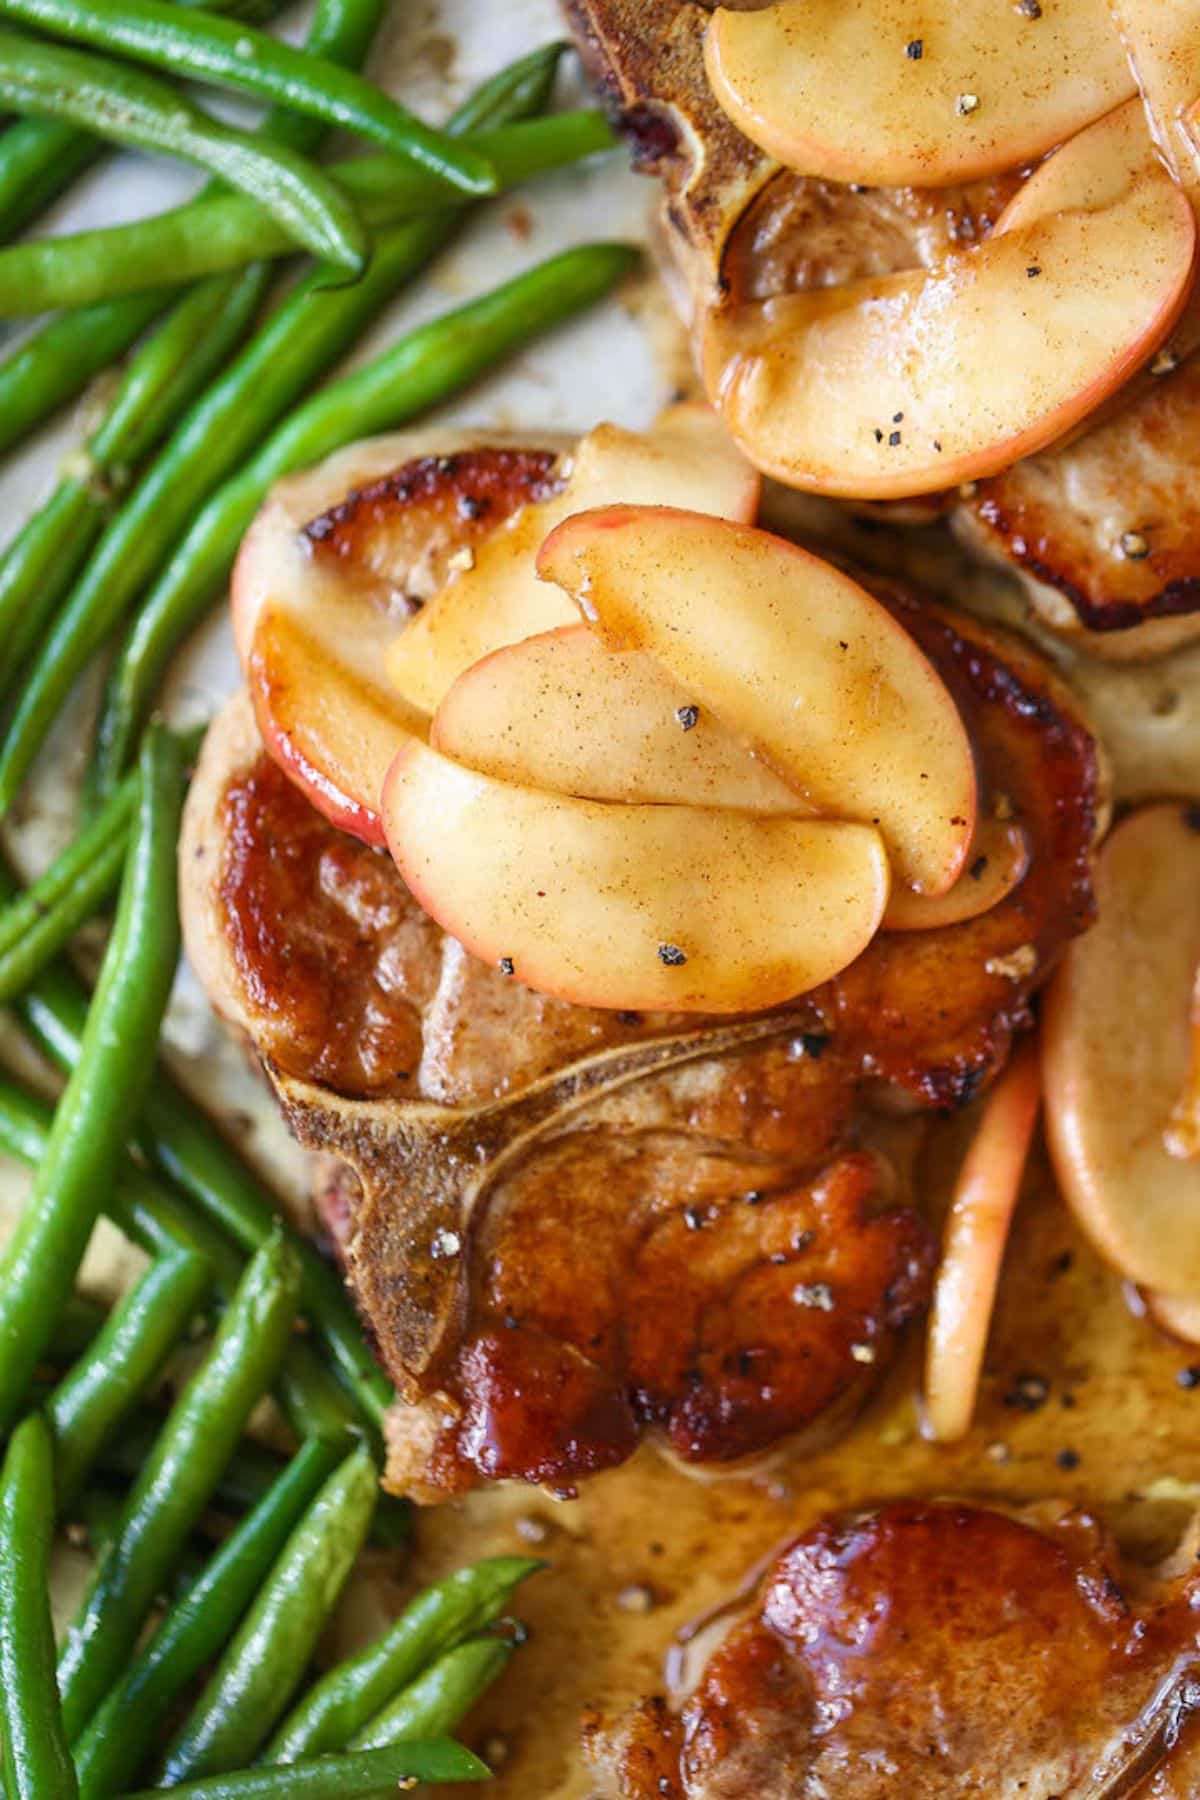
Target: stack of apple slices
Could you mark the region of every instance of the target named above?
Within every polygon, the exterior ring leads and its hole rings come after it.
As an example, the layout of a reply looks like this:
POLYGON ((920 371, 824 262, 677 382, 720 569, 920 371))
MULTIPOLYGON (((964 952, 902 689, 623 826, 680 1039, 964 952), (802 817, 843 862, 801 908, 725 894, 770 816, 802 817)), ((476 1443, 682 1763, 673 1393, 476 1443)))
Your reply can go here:
POLYGON ((539 991, 593 1007, 722 1013, 769 1008, 813 988, 851 963, 879 930, 919 930, 956 923, 995 906, 1023 877, 1029 855, 1022 830, 979 807, 973 753, 962 718, 941 677, 888 609, 831 564, 752 526, 758 481, 707 408, 673 408, 645 435, 602 426, 581 441, 559 487, 483 536, 415 619, 403 627, 339 564, 319 560, 280 496, 265 509, 246 540, 235 578, 236 635, 266 747, 327 817, 373 844, 386 845, 424 910, 474 954, 539 991))
POLYGON ((937 187, 1038 162, 988 240, 955 253, 941 265, 710 311, 700 334, 706 384, 735 436, 757 467, 798 488, 856 498, 897 499, 988 476, 1066 436, 1127 381, 1172 332, 1193 288, 1199 175, 1189 117, 1200 95, 1197 0, 1110 0, 1063 0, 1044 6, 961 0, 920 8, 921 35, 905 35, 888 0, 782 0, 763 9, 716 11, 706 38, 709 78, 718 99, 742 131, 798 172, 846 182, 937 187))

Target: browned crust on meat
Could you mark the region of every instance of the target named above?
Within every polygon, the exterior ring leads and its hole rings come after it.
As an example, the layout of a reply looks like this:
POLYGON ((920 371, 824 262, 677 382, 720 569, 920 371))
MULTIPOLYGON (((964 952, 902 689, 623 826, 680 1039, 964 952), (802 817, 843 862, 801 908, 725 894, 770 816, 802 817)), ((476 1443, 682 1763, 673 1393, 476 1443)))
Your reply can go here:
POLYGON ((586 66, 619 127, 631 141, 636 166, 663 179, 668 244, 681 267, 695 304, 703 306, 721 297, 721 262, 732 225, 780 167, 735 129, 712 96, 704 70, 703 34, 709 8, 676 0, 564 0, 564 10, 576 36, 586 66))
POLYGON ((676 1715, 658 1698, 645 1703, 614 1733, 592 1723, 586 1744, 610 1794, 624 1800, 760 1800, 767 1795, 836 1794, 839 1800, 949 1800, 964 1793, 1030 1795, 1039 1800, 1115 1800, 1135 1792, 1182 1796, 1194 1746, 1177 1740, 1195 1699, 1197 1577, 1131 1581, 1102 1530, 1084 1513, 1025 1519, 963 1504, 904 1502, 846 1519, 826 1519, 790 1546, 768 1569, 751 1609, 710 1658, 695 1691, 676 1715))
POLYGON ((1160 654, 1200 635, 1200 547, 1200 509, 1194 472, 1200 464, 1200 358, 1198 354, 1174 371, 1150 382, 1118 413, 1062 447, 1022 461, 1004 473, 981 483, 960 510, 959 524, 971 541, 1021 575, 1032 603, 1043 623, 1086 644, 1094 653, 1125 658, 1160 654))

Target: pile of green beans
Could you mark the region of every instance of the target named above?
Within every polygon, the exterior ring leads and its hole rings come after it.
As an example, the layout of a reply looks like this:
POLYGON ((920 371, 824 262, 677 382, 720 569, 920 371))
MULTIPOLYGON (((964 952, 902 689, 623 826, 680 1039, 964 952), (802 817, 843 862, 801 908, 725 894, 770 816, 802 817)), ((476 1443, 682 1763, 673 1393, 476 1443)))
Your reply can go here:
MULTIPOLYGON (((18 317, 48 307, 81 307, 107 302, 173 281, 181 282, 240 267, 261 257, 286 256, 295 246, 262 206, 242 195, 212 195, 144 219, 0 248, 0 316, 18 317)), ((612 148, 613 137, 602 113, 588 109, 473 131, 466 140, 488 155, 502 190, 556 167, 612 148)), ((374 229, 466 204, 473 198, 391 156, 368 156, 333 164, 328 172, 354 200, 365 223, 374 229)))
MULTIPOLYGON (((171 73, 185 68, 192 79, 250 95, 353 132, 432 171, 467 193, 481 195, 494 191, 494 174, 485 157, 428 126, 364 79, 330 61, 316 59, 249 26, 200 11, 182 10, 164 0, 0 0, 0 14, 52 35, 93 46, 171 73)), ((95 103, 103 99, 101 82, 95 103)))
POLYGON ((220 1469, 240 1439, 251 1411, 271 1386, 286 1348, 298 1302, 299 1276, 294 1257, 280 1236, 267 1245, 248 1267, 202 1363, 180 1395, 124 1505, 115 1538, 103 1558, 78 1616, 71 1626, 59 1660, 58 1678, 67 1732, 72 1739, 80 1734, 126 1663, 156 1597, 211 1496, 220 1469))
POLYGON ((0 27, 0 103, 24 112, 73 124, 117 144, 175 156, 199 166, 233 187, 257 196, 294 242, 354 277, 362 272, 369 249, 362 222, 349 199, 310 159, 218 122, 159 80, 121 63, 40 41, 0 27))

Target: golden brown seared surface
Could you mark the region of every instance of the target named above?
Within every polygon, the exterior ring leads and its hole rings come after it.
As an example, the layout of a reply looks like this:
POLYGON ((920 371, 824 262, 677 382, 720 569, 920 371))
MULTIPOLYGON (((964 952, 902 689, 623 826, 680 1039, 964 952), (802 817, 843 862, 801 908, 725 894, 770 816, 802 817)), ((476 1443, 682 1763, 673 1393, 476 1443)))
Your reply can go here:
POLYGON ((1122 654, 1124 633, 1149 621, 1162 621, 1155 637, 1142 640, 1150 653, 1165 649, 1200 630, 1186 615, 1200 613, 1200 509, 1195 472, 1200 465, 1200 354, 1173 370, 1145 382, 1126 406, 1065 446, 1025 460, 1003 474, 981 483, 960 511, 960 520, 971 540, 1021 573, 1037 611, 1058 629, 1117 635, 1091 643, 1104 654, 1122 654))
POLYGON ((957 1800, 1117 1800, 1117 1796, 1183 1794, 1168 1772, 1188 1754, 1171 1741, 1187 1708, 1197 1704, 1194 1676, 1198 1663, 1197 1576, 1130 1589, 1102 1532, 1079 1512, 1039 1525, 966 1505, 907 1502, 820 1524, 793 1543, 766 1571, 748 1615, 729 1632, 678 1715, 652 1700, 609 1736, 595 1731, 590 1746, 613 1794, 628 1800, 957 1800))

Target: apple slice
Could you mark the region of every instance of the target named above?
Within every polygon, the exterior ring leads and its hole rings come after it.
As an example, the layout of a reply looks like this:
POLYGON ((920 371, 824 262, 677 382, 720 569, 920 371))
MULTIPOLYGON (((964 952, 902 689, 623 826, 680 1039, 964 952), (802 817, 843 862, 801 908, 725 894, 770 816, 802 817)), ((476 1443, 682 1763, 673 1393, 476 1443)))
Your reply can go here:
POLYGON ((1061 437, 1119 388, 1168 336, 1184 308, 1192 282, 1196 227, 1189 202, 1124 108, 1077 136, 1038 168, 988 241, 939 265, 710 313, 700 337, 705 379, 737 441, 761 470, 801 489, 859 498, 899 498, 990 475, 1061 437))
POLYGON ((423 733, 428 724, 396 694, 383 676, 383 655, 401 625, 309 556, 290 512, 278 502, 267 505, 252 527, 235 576, 235 634, 259 726, 268 751, 330 821, 375 846, 384 845, 377 799, 401 732, 423 733))
POLYGON ((944 1229, 942 1257, 935 1284, 926 1349, 925 1403, 928 1432, 937 1441, 954 1443, 966 1435, 972 1420, 1003 1260, 1037 1118, 1041 1095, 1041 1075, 1034 1043, 1023 1043, 985 1101, 978 1128, 959 1172, 944 1229))
POLYGON ((704 43, 709 81, 719 104, 743 134, 791 169, 837 182, 935 187, 973 180, 1033 161, 1133 94, 1134 79, 1104 0, 1061 0, 1024 11, 1010 0, 958 0, 953 6, 899 8, 890 0, 789 0, 750 10, 716 10, 704 43))
POLYGON ((1200 1162, 1170 1154, 1165 1135, 1189 1068, 1191 991, 1200 953, 1200 836, 1185 805, 1148 806, 1128 816, 1107 839, 1096 865, 1098 923, 1071 946, 1046 995, 1043 1042, 1049 1142, 1063 1192, 1097 1248, 1128 1279, 1171 1298, 1200 1301, 1200 1162))
POLYGON ((899 879, 924 893, 942 893, 953 884, 964 864, 976 816, 976 777, 971 747, 956 705, 934 668, 891 613, 848 576, 791 543, 751 527, 675 509, 625 506, 577 515, 556 528, 541 550, 539 570, 570 593, 613 649, 642 648, 655 657, 689 695, 757 749, 810 807, 823 814, 879 826, 899 879))
POLYGON ((254 634, 248 668, 251 697, 267 750, 319 811, 333 823, 370 844, 381 848, 385 842, 377 799, 400 739, 410 732, 422 736, 428 724, 379 679, 382 651, 394 633, 383 619, 345 641, 337 658, 329 657, 328 632, 313 629, 294 605, 270 605, 263 610, 254 634))
POLYGON ((614 502, 679 505, 747 521, 756 516, 759 477, 732 443, 718 416, 705 406, 690 404, 669 407, 647 433, 634 433, 606 423, 594 428, 580 442, 562 492, 525 508, 477 550, 472 561, 428 605, 390 651, 387 670, 396 688, 417 708, 432 713, 457 677, 482 657, 505 645, 577 621, 575 610, 552 588, 536 580, 536 552, 551 529, 571 513, 614 502))
POLYGON ((631 803, 695 805, 797 815, 810 811, 802 799, 707 709, 700 708, 653 658, 640 651, 609 652, 586 625, 574 625, 527 639, 490 654, 461 675, 442 702, 430 728, 429 743, 445 755, 502 781, 598 800, 631 803))
POLYGON ((389 848, 408 887, 425 910, 469 951, 541 993, 586 1006, 713 1013, 753 1011, 778 1005, 832 977, 862 952, 874 934, 886 904, 890 872, 881 839, 870 827, 695 807, 609 805, 498 782, 411 740, 397 755, 384 785, 383 814, 389 848))
POLYGON ((915 894, 911 889, 894 886, 881 929, 891 932, 921 931, 961 924, 990 911, 1014 891, 1027 873, 1030 861, 1028 834, 1018 822, 1000 820, 981 810, 962 873, 945 893, 935 896, 915 894))
POLYGON ((1200 144, 1194 134, 1192 113, 1200 98, 1200 14, 1194 0, 1109 0, 1110 12, 1140 91, 1150 131, 1180 184, 1191 195, 1193 206, 1200 205, 1200 144))

